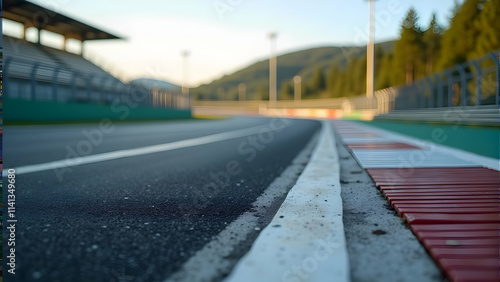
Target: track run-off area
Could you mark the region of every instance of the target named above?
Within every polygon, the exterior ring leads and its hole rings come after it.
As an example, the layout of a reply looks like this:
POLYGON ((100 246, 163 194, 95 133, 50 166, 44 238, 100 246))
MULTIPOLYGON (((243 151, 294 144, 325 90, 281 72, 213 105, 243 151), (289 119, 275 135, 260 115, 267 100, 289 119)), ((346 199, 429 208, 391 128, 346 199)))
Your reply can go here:
MULTIPOLYGON (((458 279, 479 271, 493 275, 487 266, 475 266, 467 272, 462 266, 468 258, 457 261, 441 256, 448 240, 470 240, 455 235, 463 224, 490 224, 472 232, 483 232, 484 244, 495 244, 488 236, 499 223, 492 212, 487 217, 475 216, 481 222, 460 222, 458 215, 434 216, 414 210, 399 210, 401 186, 411 193, 423 193, 421 184, 402 185, 421 169, 480 168, 494 173, 498 167, 497 160, 393 133, 356 122, 325 120, 321 121, 272 117, 234 117, 225 119, 180 121, 31 126, 8 126, 4 128, 5 169, 15 168, 17 188, 16 261, 17 275, 5 274, 9 281, 322 281, 365 281, 370 278, 406 281, 441 281, 444 276, 458 279), (415 228, 416 224, 437 227, 455 223, 454 229, 430 233, 415 228), (394 170, 379 174, 377 169, 394 170), (431 240, 444 240, 443 246, 431 240), (380 188, 390 186, 390 192, 380 188)), ((423 198, 417 204, 428 205, 451 198, 460 202, 463 195, 447 195, 455 188, 447 184, 443 189, 410 196, 423 198)), ((491 187, 492 176, 485 176, 485 199, 498 198, 498 192, 491 187)), ((477 195, 479 191, 459 190, 477 195)), ((480 244, 479 253, 488 247, 480 244)), ((456 214, 468 212, 465 207, 456 214)))

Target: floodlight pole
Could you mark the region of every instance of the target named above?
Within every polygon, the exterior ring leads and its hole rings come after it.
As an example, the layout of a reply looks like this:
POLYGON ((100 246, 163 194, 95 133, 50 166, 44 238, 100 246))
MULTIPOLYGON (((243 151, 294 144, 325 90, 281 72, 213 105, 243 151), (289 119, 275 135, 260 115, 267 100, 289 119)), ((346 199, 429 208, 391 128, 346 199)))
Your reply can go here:
POLYGON ((192 107, 191 106, 191 99, 189 91, 189 88, 187 87, 188 73, 188 69, 187 65, 188 61, 188 56, 189 58, 190 53, 188 50, 184 50, 181 54, 183 58, 183 73, 182 92, 182 96, 187 95, 188 103, 188 108, 192 107))
POLYGON ((182 52, 183 62, 183 75, 182 90, 182 94, 189 94, 189 88, 186 86, 187 82, 188 73, 187 66, 187 61, 190 53, 188 53, 190 52, 186 50, 182 52))
POLYGON ((277 98, 277 59, 275 54, 276 50, 276 41, 277 33, 273 32, 269 34, 269 37, 271 45, 270 51, 269 70, 269 100, 270 106, 275 106, 277 98))
POLYGON ((239 101, 244 101, 246 98, 246 87, 245 83, 241 83, 238 85, 238 89, 239 101))
POLYGON ((373 98, 374 94, 374 80, 375 82, 374 73, 375 69, 374 56, 374 33, 375 29, 374 22, 374 11, 375 9, 374 4, 374 0, 369 0, 370 6, 370 24, 369 39, 367 47, 367 69, 366 76, 367 74, 366 81, 366 94, 367 98, 373 98))
POLYGON ((293 79, 294 83, 294 101, 298 102, 299 101, 301 100, 301 78, 299 75, 295 75, 293 79))

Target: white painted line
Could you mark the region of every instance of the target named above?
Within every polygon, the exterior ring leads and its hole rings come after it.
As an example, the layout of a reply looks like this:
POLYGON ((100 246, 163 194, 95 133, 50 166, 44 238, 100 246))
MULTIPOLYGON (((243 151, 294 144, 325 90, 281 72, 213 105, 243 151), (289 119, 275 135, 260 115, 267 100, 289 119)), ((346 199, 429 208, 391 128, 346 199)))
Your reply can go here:
POLYGON ((355 157, 363 168, 399 168, 448 167, 481 167, 476 162, 464 160, 449 154, 438 151, 417 149, 403 149, 363 150, 357 150, 352 150, 355 157))
POLYGON ((500 171, 500 160, 498 159, 483 156, 473 153, 459 149, 450 147, 432 142, 423 140, 397 133, 381 129, 367 125, 349 122, 351 124, 358 126, 363 130, 368 130, 386 138, 392 141, 407 143, 411 145, 417 146, 445 154, 447 154, 468 162, 476 163, 478 165, 486 167, 491 169, 500 171))
MULTIPOLYGON (((265 125, 262 125, 234 131, 220 133, 212 135, 162 144, 130 149, 120 150, 104 153, 78 157, 38 164, 22 166, 20 167, 14 168, 17 175, 56 169, 106 161, 155 153, 190 147, 202 145, 246 136, 258 133, 261 129, 265 128, 265 125)), ((4 170, 2 174, 6 175, 8 171, 4 170)))
POLYGON ((347 144, 351 144, 368 143, 378 143, 393 142, 397 140, 392 140, 388 138, 382 137, 345 137, 347 138, 342 138, 343 143, 347 144))
POLYGON ((303 171, 305 162, 306 164, 318 138, 313 137, 306 146, 295 158, 292 162, 282 173, 279 177, 275 179, 257 199, 252 205, 252 209, 239 216, 236 220, 231 223, 200 250, 185 263, 179 271, 173 274, 164 281, 169 282, 187 281, 192 282, 211 281, 218 280, 230 271, 236 262, 227 259, 237 246, 247 240, 249 235, 256 230, 259 225, 258 221, 268 208, 272 206, 276 198, 282 197, 287 194, 288 189, 296 180, 298 174, 303 171))
POLYGON ((342 201, 340 195, 341 188, 339 178, 339 160, 330 123, 323 122, 323 128, 318 145, 309 163, 304 171, 271 222, 261 233, 246 256, 240 261, 231 274, 225 281, 230 282, 260 281, 264 282, 287 281, 336 281, 340 282, 349 281, 350 274, 342 218, 342 201))

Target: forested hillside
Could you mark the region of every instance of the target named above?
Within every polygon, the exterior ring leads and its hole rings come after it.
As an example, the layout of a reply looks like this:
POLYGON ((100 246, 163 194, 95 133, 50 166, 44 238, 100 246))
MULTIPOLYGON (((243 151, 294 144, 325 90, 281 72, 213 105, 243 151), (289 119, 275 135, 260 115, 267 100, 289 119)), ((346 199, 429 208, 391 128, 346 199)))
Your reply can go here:
MULTIPOLYGON (((462 5, 456 5, 453 10, 451 19, 446 30, 436 20, 434 15, 429 23, 422 25, 419 19, 418 11, 410 9, 401 23, 400 36, 398 40, 376 44, 375 57, 375 88, 379 89, 412 82, 417 79, 455 65, 500 49, 500 0, 465 0, 462 5)), ((299 74, 302 78, 302 98, 348 97, 364 94, 366 85, 366 47, 321 47, 278 56, 278 99, 284 100, 293 98, 293 77, 299 74)), ((268 99, 268 60, 265 60, 205 85, 200 86, 192 90, 196 99, 211 100, 238 100, 238 85, 244 84, 246 89, 246 99, 268 99)))

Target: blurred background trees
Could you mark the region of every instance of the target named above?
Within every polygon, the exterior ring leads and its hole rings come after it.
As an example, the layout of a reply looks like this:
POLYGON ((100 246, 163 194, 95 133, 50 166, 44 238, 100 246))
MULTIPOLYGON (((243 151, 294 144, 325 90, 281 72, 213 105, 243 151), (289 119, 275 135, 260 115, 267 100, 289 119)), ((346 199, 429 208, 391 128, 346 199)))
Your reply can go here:
MULTIPOLYGON (((377 43, 375 53, 375 90, 407 83, 458 64, 483 56, 492 51, 500 51, 500 0, 464 0, 461 5, 457 4, 451 12, 452 15, 447 25, 441 25, 434 14, 428 23, 422 25, 417 10, 411 8, 401 22, 400 37, 394 41, 377 43)), ((345 97, 363 95, 366 87, 366 46, 350 47, 323 47, 303 50, 278 57, 278 99, 283 100, 293 99, 293 76, 299 74, 302 78, 302 99, 345 97)), ((199 99, 211 99, 215 96, 219 99, 235 100, 238 85, 243 82, 247 85, 248 99, 268 99, 268 61, 261 61, 242 70, 192 90, 199 99), (213 95, 220 87, 227 91, 213 95)))

